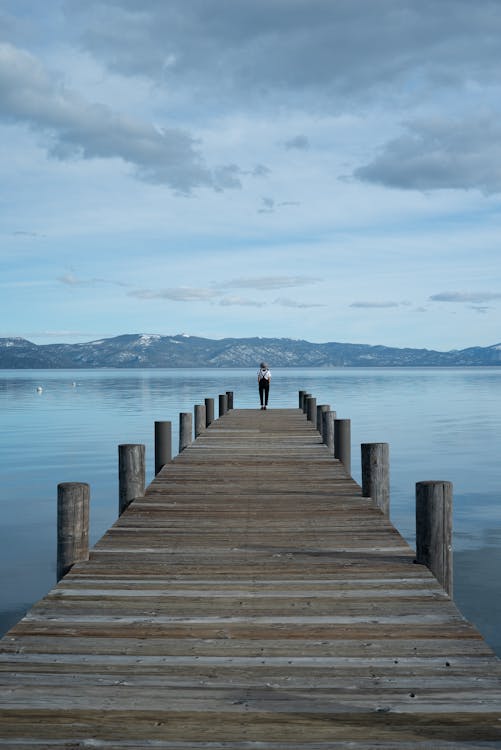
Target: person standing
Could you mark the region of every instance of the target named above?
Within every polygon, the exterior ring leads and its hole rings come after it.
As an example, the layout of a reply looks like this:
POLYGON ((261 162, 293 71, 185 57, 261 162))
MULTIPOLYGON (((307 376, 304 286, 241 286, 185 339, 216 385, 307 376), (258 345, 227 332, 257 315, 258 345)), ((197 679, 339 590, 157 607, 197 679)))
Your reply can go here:
POLYGON ((269 396, 269 392, 271 377, 271 373, 268 366, 265 362, 261 362, 259 371, 257 375, 258 381, 260 401, 262 410, 267 408, 269 396))

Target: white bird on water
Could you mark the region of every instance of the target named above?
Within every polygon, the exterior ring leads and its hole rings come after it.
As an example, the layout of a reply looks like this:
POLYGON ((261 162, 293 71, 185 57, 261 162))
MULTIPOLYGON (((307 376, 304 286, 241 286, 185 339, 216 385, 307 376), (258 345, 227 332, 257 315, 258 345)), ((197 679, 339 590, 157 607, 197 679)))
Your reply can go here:
POLYGON ((36 390, 38 393, 42 393, 43 389, 42 386, 37 386, 36 390))

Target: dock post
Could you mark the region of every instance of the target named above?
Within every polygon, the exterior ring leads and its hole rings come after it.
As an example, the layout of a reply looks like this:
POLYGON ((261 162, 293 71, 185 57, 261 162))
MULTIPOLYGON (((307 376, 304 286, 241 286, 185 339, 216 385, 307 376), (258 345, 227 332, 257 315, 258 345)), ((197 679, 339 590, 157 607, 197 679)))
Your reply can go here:
POLYGON ((206 428, 206 409, 205 404, 201 405, 195 405, 194 408, 195 432, 195 438, 199 436, 206 428))
POLYGON ((224 394, 219 394, 219 417, 223 416, 227 411, 227 397, 226 393, 224 394))
POLYGON ((307 391, 301 390, 300 389, 298 393, 299 399, 299 403, 298 405, 301 410, 303 409, 304 396, 306 392, 307 391))
POLYGON ((143 496, 145 488, 145 448, 144 444, 123 444, 118 446, 119 464, 119 515, 121 515, 126 508, 135 498, 143 496))
POLYGON ((206 428, 214 421, 214 398, 205 398, 206 416, 206 428))
POLYGON ((336 418, 334 422, 334 452, 335 458, 339 459, 344 466, 347 473, 351 476, 351 419, 338 419, 336 418))
POLYGON ((334 456, 334 422, 337 416, 336 411, 330 410, 322 413, 322 436, 323 442, 328 448, 331 456, 334 456))
POLYGON ((191 412, 179 413, 179 453, 181 453, 185 448, 191 444, 192 440, 192 434, 193 428, 192 423, 193 421, 191 412))
POLYGON ((312 423, 313 427, 316 427, 316 421, 317 413, 316 408, 317 406, 315 397, 309 396, 307 399, 307 419, 312 423))
POLYGON ((381 510, 386 517, 389 517, 390 497, 389 472, 389 447, 388 443, 366 443, 361 445, 361 462, 362 484, 362 493, 364 497, 371 497, 374 501, 377 508, 381 510))
POLYGON ((304 392, 303 397, 303 403, 302 407, 303 413, 307 414, 307 404, 308 398, 312 397, 311 396, 311 394, 307 392, 304 392))
POLYGON ((227 409, 228 411, 233 409, 234 397, 234 392, 232 391, 228 391, 226 392, 227 400, 227 409))
POLYGON ((155 476, 159 473, 163 466, 170 462, 172 458, 172 426, 170 421, 155 421, 154 426, 155 476))
POLYGON ((330 405, 322 404, 324 405, 317 405, 316 422, 317 429, 323 437, 323 413, 330 411, 330 405))
POLYGON ((90 489, 89 485, 85 483, 68 483, 58 483, 57 490, 57 581, 61 580, 75 563, 89 559, 89 511, 90 489))
POLYGON ((452 596, 453 586, 452 533, 452 504, 453 486, 451 482, 443 481, 424 481, 416 483, 416 562, 427 566, 435 576, 448 595, 452 596))

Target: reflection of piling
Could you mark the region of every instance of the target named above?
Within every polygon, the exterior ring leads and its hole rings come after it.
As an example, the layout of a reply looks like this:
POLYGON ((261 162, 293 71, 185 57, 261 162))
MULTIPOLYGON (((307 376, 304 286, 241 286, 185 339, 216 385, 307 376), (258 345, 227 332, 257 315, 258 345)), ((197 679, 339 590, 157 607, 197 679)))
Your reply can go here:
POLYGON ((67 483, 58 484, 57 491, 57 580, 59 581, 71 568, 77 562, 88 560, 89 556, 89 509, 90 489, 87 483, 67 483))
POLYGON ((443 481, 423 481, 416 484, 416 556, 417 562, 426 565, 432 572, 448 594, 452 597, 453 585, 452 540, 452 501, 453 487, 451 482, 443 481))

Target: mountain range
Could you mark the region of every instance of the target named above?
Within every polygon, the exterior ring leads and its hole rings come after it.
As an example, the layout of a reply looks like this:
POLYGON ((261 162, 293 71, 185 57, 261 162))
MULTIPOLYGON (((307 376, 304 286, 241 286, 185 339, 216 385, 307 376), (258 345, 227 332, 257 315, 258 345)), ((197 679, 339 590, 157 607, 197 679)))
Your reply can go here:
POLYGON ((475 366, 501 365, 501 344, 484 347, 473 347, 445 352, 426 349, 399 348, 335 342, 319 343, 283 338, 228 338, 215 340, 182 334, 170 336, 143 334, 128 334, 78 344, 35 344, 23 338, 0 338, 0 369, 116 368, 207 367, 213 368, 256 367, 265 359, 271 367, 360 367, 475 366))

